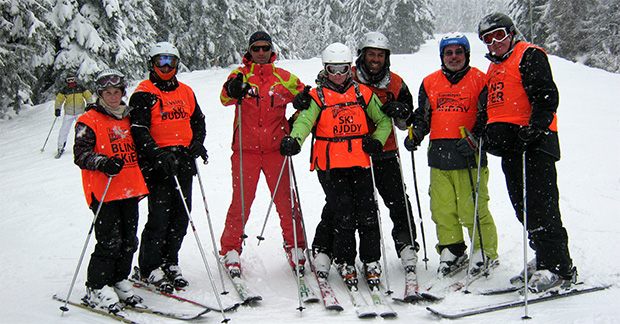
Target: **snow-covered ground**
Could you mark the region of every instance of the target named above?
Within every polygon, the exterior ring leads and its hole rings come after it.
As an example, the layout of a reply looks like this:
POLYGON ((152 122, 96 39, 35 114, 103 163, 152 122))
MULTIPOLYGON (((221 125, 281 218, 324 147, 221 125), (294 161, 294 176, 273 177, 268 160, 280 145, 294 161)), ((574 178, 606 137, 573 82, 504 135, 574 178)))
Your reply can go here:
MULTIPOLYGON (((53 101, 22 112, 15 120, 0 122, 0 271, 6 282, 0 289, 1 323, 111 323, 115 321, 75 307, 61 317, 60 303, 51 299, 52 294, 66 295, 93 217, 83 198, 79 168, 73 164, 71 150, 59 160, 53 159, 60 124, 55 127, 45 151, 40 151, 53 119, 53 101)), ((617 218, 620 207, 619 139, 620 135, 620 75, 586 67, 552 56, 550 60, 556 82, 560 90, 559 125, 563 158, 557 165, 563 220, 570 237, 570 250, 581 279, 588 285, 614 284, 606 291, 528 306, 531 323, 620 323, 620 223, 617 218)), ((245 275, 252 288, 262 294, 264 300, 257 306, 240 308, 227 314, 232 323, 325 323, 331 321, 345 323, 357 321, 344 288, 333 271, 330 277, 338 298, 346 309, 340 313, 326 311, 321 304, 306 305, 307 309, 299 313, 295 280, 284 258, 279 225, 274 211, 269 217, 265 234, 266 239, 258 246, 255 237, 260 233, 270 199, 266 184, 261 180, 247 227, 248 238, 241 258, 245 275)), ((207 120, 207 138, 205 144, 210 155, 209 164, 200 166, 217 243, 231 198, 230 164, 233 108, 220 106, 219 91, 232 67, 181 74, 178 78, 193 88, 207 120)), ((509 202, 498 158, 490 156, 490 206, 498 229, 501 266, 487 279, 477 281, 470 287, 473 292, 501 285, 521 270, 523 260, 522 231, 509 202)), ((437 40, 431 40, 416 54, 391 56, 392 70, 403 77, 415 98, 422 78, 440 67, 437 40)), ((315 175, 308 171, 308 147, 304 146, 301 154, 294 158, 307 233, 311 241, 325 198, 315 175)), ((196 299, 216 306, 210 282, 194 236, 190 228, 180 253, 180 265, 191 284, 185 294, 196 299)), ((421 286, 434 277, 438 262, 434 225, 430 218, 427 190, 429 177, 424 150, 419 150, 415 155, 429 261, 427 271, 420 260, 418 270, 421 286)), ((197 180, 194 186, 192 217, 219 290, 220 282, 215 263, 208 224, 197 180)), ((389 235, 392 225, 385 207, 381 205, 381 211, 390 285, 396 296, 402 295, 404 275, 389 235)), ((494 297, 453 293, 435 307, 443 310, 475 306, 515 298, 506 296, 494 297)), ((424 309, 426 305, 391 304, 399 315, 391 323, 432 322, 438 321, 424 309)), ((311 85, 320 67, 320 58, 300 61, 278 61, 277 65, 289 70, 311 85)), ((463 323, 518 323, 525 310, 518 308, 459 320, 463 323)), ((142 292, 147 303, 171 310, 198 312, 198 308, 142 292)), ((473 34, 468 36, 472 44, 472 65, 486 71, 489 62, 483 57, 485 49, 473 34)), ((92 237, 71 298, 76 302, 83 296, 86 266, 95 241, 92 237)), ((411 159, 403 148, 403 168, 409 194, 415 207, 411 159)), ((177 321, 149 315, 140 315, 135 318, 142 323, 173 323, 177 321)), ((140 203, 140 233, 147 216, 146 200, 140 203)), ((221 314, 209 313, 202 322, 216 323, 222 320, 221 314)), ((236 302, 235 293, 223 297, 224 303, 236 302)), ((316 288, 313 276, 308 276, 308 281, 316 288)), ((368 322, 382 322, 381 317, 368 322)))

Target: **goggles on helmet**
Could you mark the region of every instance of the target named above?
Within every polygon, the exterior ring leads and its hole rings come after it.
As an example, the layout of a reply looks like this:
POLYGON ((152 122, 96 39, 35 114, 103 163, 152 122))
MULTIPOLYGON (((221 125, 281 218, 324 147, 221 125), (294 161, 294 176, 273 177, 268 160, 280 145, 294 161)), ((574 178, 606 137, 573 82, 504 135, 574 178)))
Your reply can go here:
POLYGON ((122 87, 123 85, 123 77, 116 75, 107 75, 96 80, 96 84, 98 89, 104 89, 110 86, 117 88, 122 87))
POLYGON ((173 55, 155 55, 157 56, 153 57, 153 61, 156 67, 160 68, 165 66, 166 65, 167 65, 172 68, 176 68, 178 66, 179 58, 173 55))
POLYGON ((501 42, 505 40, 509 35, 508 31, 507 31, 506 27, 501 27, 496 29, 495 29, 483 34, 481 38, 485 45, 492 45, 494 41, 495 42, 501 42))
POLYGON ((65 81, 68 83, 73 83, 75 82, 75 78, 73 77, 67 77, 65 81))
POLYGON ((325 69, 329 75, 344 75, 348 73, 350 69, 350 65, 348 64, 327 64, 325 65, 325 69))

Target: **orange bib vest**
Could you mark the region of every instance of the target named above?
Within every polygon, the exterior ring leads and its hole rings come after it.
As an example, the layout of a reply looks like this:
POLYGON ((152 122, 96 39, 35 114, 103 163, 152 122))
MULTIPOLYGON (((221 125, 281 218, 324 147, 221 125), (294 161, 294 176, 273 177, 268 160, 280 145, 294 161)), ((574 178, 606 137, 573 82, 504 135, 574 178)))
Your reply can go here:
MULTIPOLYGON (((402 84, 403 81, 401 77, 394 73, 390 72, 391 81, 386 89, 382 89, 363 84, 372 90, 378 97, 382 104, 384 104, 388 101, 396 100, 399 96, 402 84)), ((391 151, 397 149, 396 141, 394 132, 394 128, 390 133, 383 148, 383 151, 391 151)), ((369 133, 373 133, 376 129, 376 125, 369 121, 369 133)), ((355 71, 355 67, 353 67, 352 70, 355 81, 359 82, 356 75, 355 71)))
POLYGON ((311 161, 311 170, 328 170, 334 168, 346 168, 358 166, 366 168, 370 166, 370 159, 368 154, 362 150, 362 138, 369 133, 368 127, 367 116, 365 109, 372 96, 373 92, 367 87, 355 83, 343 95, 332 90, 320 87, 311 90, 310 94, 321 107, 321 112, 317 121, 311 161))
POLYGON ((195 110, 195 97, 192 89, 188 86, 179 82, 179 86, 176 90, 168 92, 162 91, 158 88, 149 80, 145 80, 138 85, 135 92, 147 92, 155 94, 159 100, 151 109, 151 119, 150 134, 159 147, 175 146, 179 145, 188 147, 193 137, 193 134, 190 123, 190 119, 195 110))
MULTIPOLYGON (((488 88, 487 107, 488 123, 499 122, 505 122, 523 126, 528 126, 532 108, 523 86, 519 66, 525 51, 529 48, 533 47, 542 50, 540 47, 524 42, 520 42, 515 45, 512 53, 505 61, 498 63, 491 63, 487 72, 488 81, 487 82, 488 88)), ((557 118, 554 113, 554 118, 549 128, 551 131, 557 131, 557 118)))
POLYGON ((452 139, 461 138, 459 126, 465 126, 468 130, 472 130, 476 120, 479 94, 485 85, 485 74, 476 68, 472 67, 459 83, 455 85, 449 82, 441 69, 424 78, 423 83, 430 105, 431 113, 430 136, 430 140, 441 139, 452 139))
MULTIPOLYGON (((96 136, 96 144, 94 148, 95 153, 102 154, 110 157, 115 156, 123 159, 124 165, 120 173, 111 180, 110 185, 105 197, 104 202, 142 196, 146 195, 148 191, 137 161, 137 155, 134 142, 130 132, 130 122, 128 117, 118 120, 112 117, 98 112, 94 110, 90 110, 77 120, 86 125, 93 130, 96 136)), ((92 204, 93 196, 98 200, 102 197, 109 179, 103 172, 83 169, 82 174, 83 187, 87 202, 89 206, 92 204)))

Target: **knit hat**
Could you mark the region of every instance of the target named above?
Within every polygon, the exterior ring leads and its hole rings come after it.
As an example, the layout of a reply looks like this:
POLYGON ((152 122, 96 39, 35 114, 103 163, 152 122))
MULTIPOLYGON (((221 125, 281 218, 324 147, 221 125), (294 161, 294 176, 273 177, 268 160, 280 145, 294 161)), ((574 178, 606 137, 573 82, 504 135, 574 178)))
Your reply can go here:
POLYGON ((260 41, 264 41, 268 42, 271 46, 273 46, 271 36, 265 32, 263 31, 260 31, 253 33, 249 40, 249 47, 260 41))

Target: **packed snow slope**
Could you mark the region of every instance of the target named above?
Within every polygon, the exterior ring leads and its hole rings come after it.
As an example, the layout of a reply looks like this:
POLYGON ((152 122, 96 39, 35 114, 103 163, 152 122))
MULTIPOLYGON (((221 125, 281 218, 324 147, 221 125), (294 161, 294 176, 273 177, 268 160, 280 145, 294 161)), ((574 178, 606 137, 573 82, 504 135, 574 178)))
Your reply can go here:
MULTIPOLYGON (((93 217, 86 205, 81 186, 80 170, 73 164, 71 149, 59 161, 53 158, 60 125, 55 125, 44 153, 41 149, 53 120, 53 101, 22 111, 16 119, 0 122, 0 270, 6 282, 1 287, 1 323, 115 323, 111 319, 74 307, 61 317, 60 303, 52 300, 52 295, 66 296, 93 217)), ((560 90, 559 125, 563 159, 557 164, 563 221, 570 237, 570 250, 581 279, 588 285, 614 285, 605 291, 529 306, 530 323, 619 323, 620 317, 620 223, 618 215, 620 208, 620 147, 617 142, 620 137, 620 76, 551 56, 550 60, 555 80, 560 90)), ((263 242, 259 245, 256 236, 260 233, 270 201, 270 193, 261 179, 246 229, 248 237, 241 257, 244 273, 250 286, 265 298, 255 307, 243 306, 227 315, 233 323, 353 323, 358 321, 342 284, 333 269, 330 277, 338 298, 346 310, 340 313, 325 310, 321 304, 309 304, 303 312, 296 310, 298 303, 295 280, 285 259, 278 219, 273 210, 268 220, 263 242)), ((179 79, 191 86, 206 117, 207 133, 205 144, 210 157, 208 165, 199 164, 215 238, 218 243, 232 194, 230 162, 234 108, 222 106, 219 101, 220 89, 233 66, 181 74, 179 79)), ((490 208, 497 225, 501 266, 488 278, 476 282, 469 288, 474 292, 505 285, 510 277, 522 270, 523 258, 522 231, 509 202, 498 158, 490 156, 490 208)), ((180 252, 180 265, 190 283, 185 295, 212 305, 217 304, 194 233, 190 228, 180 252)), ((324 196, 315 174, 308 170, 309 145, 304 145, 302 152, 294 160, 308 239, 312 240, 324 201, 324 196)), ((427 193, 429 173, 423 148, 414 153, 428 256, 428 270, 422 260, 418 264, 419 281, 422 287, 435 276, 438 260, 434 225, 431 220, 427 193)), ((423 77, 440 68, 437 40, 430 40, 416 54, 391 56, 392 70, 403 77, 415 98, 423 77)), ((195 180, 192 217, 217 287, 221 290, 221 281, 215 263, 211 236, 199 186, 195 180)), ((404 276, 389 233, 392 226, 387 210, 380 202, 388 272, 384 277, 396 296, 402 296, 404 276)), ((444 310, 458 309, 508 300, 516 296, 489 297, 472 294, 452 293, 434 307, 444 310)), ((307 60, 281 61, 275 63, 299 76, 304 82, 312 85, 321 66, 319 57, 307 60)), ((438 321, 424 309, 427 304, 411 305, 392 303, 399 315, 391 323, 421 323, 438 321)), ((460 323, 520 323, 525 309, 519 308, 459 320, 460 323)), ((147 302, 161 309, 198 313, 198 308, 141 291, 147 302)), ((76 302, 83 296, 87 262, 95 241, 92 236, 70 298, 76 302)), ((474 35, 469 35, 472 45, 471 64, 486 72, 488 61, 484 58, 485 48, 474 35)), ((415 207, 411 154, 402 148, 402 165, 409 195, 415 207)), ((178 321, 150 315, 139 315, 135 319, 142 323, 174 323, 178 321)), ((147 205, 144 199, 140 204, 139 236, 147 217, 147 205)), ((203 323, 215 323, 222 320, 222 315, 213 312, 206 315, 203 323)), ((222 297, 226 305, 237 301, 235 292, 222 297)), ((306 280, 318 291, 313 276, 309 275, 306 280)), ((422 244, 419 220, 417 220, 418 242, 422 244)), ((382 322, 381 317, 367 322, 382 322)), ((227 291, 233 287, 226 281, 227 291)))

